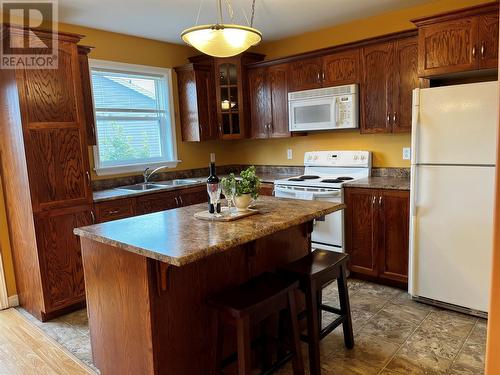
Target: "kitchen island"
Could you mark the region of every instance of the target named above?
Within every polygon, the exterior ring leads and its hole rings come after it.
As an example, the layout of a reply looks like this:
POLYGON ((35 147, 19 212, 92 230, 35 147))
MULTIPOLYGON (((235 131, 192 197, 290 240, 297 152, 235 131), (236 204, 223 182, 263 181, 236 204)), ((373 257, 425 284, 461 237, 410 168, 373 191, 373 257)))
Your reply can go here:
MULTIPOLYGON (((93 360, 102 375, 117 374, 209 374, 215 363, 215 316, 205 303, 210 296, 240 284, 265 271, 272 271, 307 254, 311 249, 310 237, 314 219, 344 208, 343 204, 319 201, 307 201, 260 197, 256 207, 260 213, 232 222, 201 221, 194 218, 195 213, 206 209, 206 203, 74 229, 81 238, 81 242, 93 360)), ((231 341, 232 335, 227 336, 225 352, 232 353, 231 341)))

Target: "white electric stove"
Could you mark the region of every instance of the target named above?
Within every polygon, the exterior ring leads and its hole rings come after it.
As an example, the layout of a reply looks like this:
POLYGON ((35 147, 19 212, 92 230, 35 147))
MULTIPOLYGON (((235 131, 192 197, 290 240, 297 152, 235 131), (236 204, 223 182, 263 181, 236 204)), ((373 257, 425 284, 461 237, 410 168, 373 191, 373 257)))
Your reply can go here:
MULTIPOLYGON (((371 152, 367 151, 315 151, 305 153, 304 160, 305 169, 303 175, 275 181, 275 196, 284 198, 310 200, 321 200, 341 203, 344 201, 342 185, 347 182, 371 176, 371 167, 372 161, 371 152)), ((315 220, 312 236, 312 247, 339 252, 343 252, 344 225, 343 210, 315 220)))

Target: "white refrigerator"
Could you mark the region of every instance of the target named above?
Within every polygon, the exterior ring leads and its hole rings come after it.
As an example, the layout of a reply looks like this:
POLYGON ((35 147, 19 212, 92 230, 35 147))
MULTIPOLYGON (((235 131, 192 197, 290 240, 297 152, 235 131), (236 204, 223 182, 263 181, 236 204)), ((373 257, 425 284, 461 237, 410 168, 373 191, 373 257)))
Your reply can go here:
POLYGON ((481 316, 488 312, 491 266, 492 262, 493 210, 494 199, 496 148, 496 133, 498 125, 498 81, 413 90, 413 115, 411 172, 409 293, 417 300, 481 316))

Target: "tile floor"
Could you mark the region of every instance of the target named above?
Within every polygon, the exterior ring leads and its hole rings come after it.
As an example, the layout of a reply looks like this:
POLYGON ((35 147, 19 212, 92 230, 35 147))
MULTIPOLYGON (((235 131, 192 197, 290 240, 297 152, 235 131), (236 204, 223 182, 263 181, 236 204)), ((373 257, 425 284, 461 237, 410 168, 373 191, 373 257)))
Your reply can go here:
MULTIPOLYGON (((342 332, 340 327, 321 342, 321 358, 324 375, 340 374, 345 375, 355 374, 360 375, 379 374, 388 375, 405 374, 422 374, 479 375, 484 373, 484 358, 486 339, 486 320, 435 308, 412 301, 407 293, 400 290, 354 279, 349 279, 349 288, 355 338, 355 347, 351 350, 344 349, 342 332)), ((91 353, 87 317, 84 309, 46 323, 40 323, 23 310, 19 309, 29 319, 85 363, 92 367, 91 353)), ((333 284, 324 289, 323 298, 326 303, 338 306, 336 285, 333 284)), ((292 374, 289 364, 278 373, 283 374, 292 374)), ((324 313, 325 324, 332 318, 328 314, 324 313)), ((308 349, 303 345, 306 362, 308 349)))

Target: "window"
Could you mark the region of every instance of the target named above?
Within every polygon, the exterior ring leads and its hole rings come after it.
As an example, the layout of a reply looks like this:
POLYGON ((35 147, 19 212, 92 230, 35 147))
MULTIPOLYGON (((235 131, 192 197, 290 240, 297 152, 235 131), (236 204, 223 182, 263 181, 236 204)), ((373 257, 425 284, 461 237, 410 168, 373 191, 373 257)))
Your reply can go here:
POLYGON ((91 60, 90 65, 96 124, 97 142, 94 152, 96 171, 98 175, 140 171, 146 168, 164 165, 173 167, 177 166, 177 160, 171 86, 171 69, 165 69, 95 60, 91 60))

